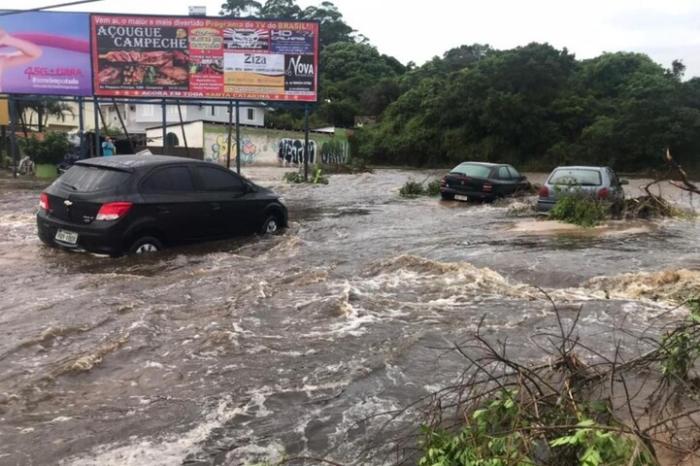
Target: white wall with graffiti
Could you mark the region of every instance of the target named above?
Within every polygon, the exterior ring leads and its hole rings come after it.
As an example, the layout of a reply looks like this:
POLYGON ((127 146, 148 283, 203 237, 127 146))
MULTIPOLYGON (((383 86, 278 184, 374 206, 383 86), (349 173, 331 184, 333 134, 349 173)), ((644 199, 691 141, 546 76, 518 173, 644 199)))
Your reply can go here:
MULTIPOLYGON (((304 133, 300 132, 255 128, 241 128, 241 162, 244 165, 297 166, 304 163, 304 133)), ((345 136, 316 133, 311 133, 309 140, 309 164, 344 164, 349 160, 349 146, 345 136)), ((229 137, 225 127, 210 125, 204 125, 204 159, 225 165, 227 157, 229 137)), ((231 164, 235 163, 236 153, 235 130, 231 139, 231 164)))
MULTIPOLYGON (((300 166, 304 161, 304 132, 278 130, 256 127, 241 127, 241 165, 292 166, 300 166)), ((189 149, 198 149, 202 151, 204 160, 226 165, 229 141, 227 125, 209 123, 201 121, 184 123, 184 133, 180 125, 169 125, 166 129, 170 146, 183 147, 186 140, 189 149)), ((349 161, 349 146, 345 132, 334 134, 310 132, 308 160, 310 164, 335 165, 344 164, 349 161)), ((162 128, 154 127, 146 130, 149 147, 163 147, 162 128)), ((236 162, 235 127, 231 139, 230 161, 233 166, 236 162)))

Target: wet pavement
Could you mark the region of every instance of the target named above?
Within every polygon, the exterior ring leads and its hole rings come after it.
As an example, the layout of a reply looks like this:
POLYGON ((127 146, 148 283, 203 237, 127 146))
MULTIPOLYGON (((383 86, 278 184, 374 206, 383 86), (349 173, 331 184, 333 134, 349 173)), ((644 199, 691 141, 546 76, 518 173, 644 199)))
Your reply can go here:
MULTIPOLYGON (((467 361, 449 347, 473 334, 481 319, 485 336, 509 340, 509 351, 532 360, 542 359, 536 336, 556 327, 554 314, 540 287, 562 305, 565 313, 583 306, 579 333, 601 351, 613 350, 621 328, 633 333, 683 314, 671 301, 678 289, 700 288, 699 223, 689 219, 617 224, 597 231, 555 232, 532 231, 533 216, 522 211, 529 198, 488 205, 440 201, 435 198, 401 199, 397 190, 410 176, 420 181, 435 173, 386 170, 354 175, 333 175, 328 186, 283 185, 281 169, 262 168, 243 173, 282 194, 290 210, 291 227, 281 236, 244 238, 175 249, 149 257, 114 259, 47 248, 36 239, 34 216, 41 186, 0 181, 0 464, 94 464, 105 465, 178 464, 248 464, 295 456, 323 457, 345 464, 390 464, 385 452, 393 430, 418 423, 410 411, 387 427, 388 413, 456 380, 467 361)), ((686 206, 696 201, 666 187, 667 193, 686 206)), ((634 340, 625 341, 625 352, 644 351, 634 340)))

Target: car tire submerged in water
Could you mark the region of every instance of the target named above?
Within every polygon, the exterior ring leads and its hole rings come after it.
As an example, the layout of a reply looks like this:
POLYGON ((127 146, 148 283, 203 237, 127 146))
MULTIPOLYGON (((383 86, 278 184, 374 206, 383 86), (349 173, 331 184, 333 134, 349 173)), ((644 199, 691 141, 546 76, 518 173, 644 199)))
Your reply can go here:
POLYGON ((267 216, 260 229, 259 232, 262 235, 270 234, 274 235, 280 233, 282 228, 278 217, 271 214, 267 216))
POLYGON ((163 245, 157 238, 150 236, 145 236, 138 239, 133 243, 129 249, 128 254, 131 255, 140 255, 150 253, 157 252, 163 249, 163 245))
POLYGON ((444 200, 454 200, 454 196, 456 195, 449 193, 441 193, 441 198, 444 200))

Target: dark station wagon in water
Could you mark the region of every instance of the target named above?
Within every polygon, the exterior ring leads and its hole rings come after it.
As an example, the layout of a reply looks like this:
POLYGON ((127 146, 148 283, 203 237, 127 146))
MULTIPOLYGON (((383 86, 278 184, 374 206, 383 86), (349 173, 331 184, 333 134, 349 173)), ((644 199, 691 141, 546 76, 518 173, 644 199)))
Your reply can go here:
POLYGON ((47 245, 83 250, 115 256, 158 251, 166 246, 253 233, 275 233, 287 226, 287 210, 276 194, 216 164, 179 157, 148 155, 127 155, 80 160, 41 194, 37 221, 39 238, 47 245))
POLYGON ((522 175, 510 165, 479 162, 464 162, 453 169, 440 181, 440 189, 441 197, 446 200, 457 199, 490 201, 530 189, 530 185, 526 177, 522 175))

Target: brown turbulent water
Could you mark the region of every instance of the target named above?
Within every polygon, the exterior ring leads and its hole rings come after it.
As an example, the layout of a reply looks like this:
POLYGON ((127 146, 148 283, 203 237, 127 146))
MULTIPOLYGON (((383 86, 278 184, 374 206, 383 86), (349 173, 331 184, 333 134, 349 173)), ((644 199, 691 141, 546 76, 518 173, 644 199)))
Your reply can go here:
MULTIPOLYGON (((151 257, 112 259, 42 247, 35 235, 34 216, 40 187, 1 180, 0 194, 0 464, 94 464, 105 465, 176 464, 245 464, 278 459, 284 455, 324 457, 347 464, 383 464, 391 461, 381 450, 394 429, 418 422, 408 413, 383 430, 389 412, 455 380, 466 361, 449 347, 468 338, 483 317, 487 337, 509 339, 509 351, 523 358, 540 359, 536 336, 557 326, 551 309, 538 287, 545 288, 567 313, 583 304, 579 334, 602 351, 613 350, 620 326, 633 333, 683 314, 682 308, 669 313, 672 298, 687 289, 700 287, 699 225, 690 219, 617 226, 593 232, 547 234, 522 228, 524 218, 512 215, 522 201, 489 206, 426 199, 402 200, 396 190, 411 176, 421 180, 430 173, 383 170, 370 174, 333 176, 328 186, 283 186, 279 169, 248 170, 247 175, 282 192, 290 210, 291 228, 282 236, 246 238, 172 250, 151 257)), ((624 350, 633 353, 644 350, 629 337, 624 350)), ((674 194, 682 203, 694 200, 674 194)))

